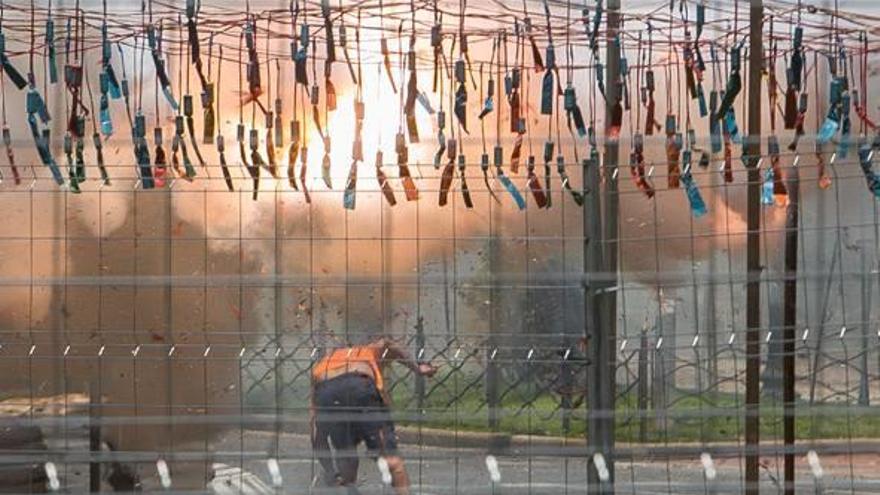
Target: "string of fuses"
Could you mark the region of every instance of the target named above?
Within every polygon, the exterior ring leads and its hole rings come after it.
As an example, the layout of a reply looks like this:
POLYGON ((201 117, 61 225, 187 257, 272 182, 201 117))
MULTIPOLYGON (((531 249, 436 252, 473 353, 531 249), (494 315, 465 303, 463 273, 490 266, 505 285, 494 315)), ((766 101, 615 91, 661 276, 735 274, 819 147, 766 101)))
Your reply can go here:
MULTIPOLYGON (((108 10, 106 0, 99 11, 30 3, 0 3, 0 59, 4 149, 16 186, 25 183, 8 123, 8 97, 24 92, 28 128, 41 165, 50 171, 53 181, 73 193, 87 180, 87 148, 90 140, 102 186, 111 184, 111 169, 132 166, 105 163, 104 142, 119 131, 130 131, 133 162, 140 188, 164 188, 178 180, 222 179, 229 192, 235 190, 223 134, 220 100, 221 65, 237 70, 240 100, 236 139, 240 164, 253 182, 253 199, 258 199, 264 171, 310 199, 307 128, 317 130, 322 148, 321 179, 332 190, 329 115, 338 110, 333 65, 342 63, 356 91, 353 117, 356 128, 348 179, 344 182, 343 207, 354 210, 357 196, 357 165, 364 160, 362 137, 367 106, 363 99, 364 66, 375 63, 387 77, 388 89, 400 98, 400 121, 394 141, 397 175, 386 175, 381 149, 376 154, 375 179, 390 206, 396 204, 395 187, 401 187, 408 202, 435 192, 439 206, 447 205, 456 180, 466 208, 473 208, 465 152, 469 116, 479 119, 483 153, 478 166, 490 197, 500 202, 503 195, 492 190, 498 183, 520 210, 530 194, 538 209, 552 207, 552 162, 563 188, 577 205, 583 205, 583 192, 574 186, 566 168, 566 151, 575 156, 573 164, 589 166, 600 164, 597 106, 606 104, 605 42, 620 45, 619 101, 608 113, 604 139, 618 139, 625 128, 629 135, 632 182, 639 191, 651 198, 655 194, 654 165, 645 160, 645 142, 656 135, 664 143, 667 188, 683 187, 695 217, 707 212, 696 177, 718 161, 725 182, 732 182, 735 151, 743 143, 735 112, 740 96, 747 26, 737 5, 670 1, 622 13, 622 24, 614 40, 606 40, 603 2, 523 1, 522 5, 493 2, 489 6, 436 0, 386 2, 382 0, 331 5, 330 0, 292 0, 287 8, 242 11, 188 0, 183 10, 160 0, 143 1, 139 7, 108 10), (432 166, 440 172, 439 191, 421 190, 411 167, 422 167, 410 159, 409 145, 420 143, 426 132, 417 128, 420 111, 436 117, 438 143, 432 166), (57 157, 47 100, 50 86, 63 85, 65 123, 61 144, 66 164, 57 157), (546 117, 542 177, 538 175, 531 143, 540 130, 531 112, 546 117), (152 144, 147 136, 147 114, 143 105, 145 89, 155 86, 152 144), (162 111, 175 117, 170 150, 165 151, 162 111), (495 118, 496 146, 490 168, 485 129, 495 118), (661 80, 666 90, 665 118, 659 119, 655 93, 661 80), (214 146, 223 176, 211 177, 207 146, 214 146), (507 121, 514 146, 509 152, 500 145, 507 121), (697 124, 708 129, 708 147, 697 141, 697 124), (526 164, 525 187, 513 183, 521 164, 526 164), (114 123, 113 108, 125 107, 126 123, 114 123), (87 56, 100 54, 96 78, 89 68, 87 56), (420 86, 418 73, 431 73, 431 88, 420 86), (578 147, 586 143, 590 152, 578 163, 578 147), (572 143, 567 151, 561 134, 564 126, 572 143), (286 133, 283 113, 293 106, 286 133), (467 104, 479 94, 478 113, 467 104), (578 91, 586 97, 586 112, 578 99, 578 91), (22 60, 27 58, 27 74, 22 74, 22 60), (532 107, 533 89, 541 93, 532 107), (201 134, 195 124, 201 110, 201 134), (531 86, 532 72, 541 80, 531 86)), ((880 16, 774 1, 765 7, 767 110, 769 121, 763 201, 767 204, 786 204, 785 156, 797 167, 812 113, 816 120, 813 152, 821 188, 831 187, 830 164, 845 164, 852 148, 872 195, 880 196, 880 177, 872 169, 873 151, 880 146, 875 124, 868 109, 869 55, 880 47, 872 34, 880 16), (828 73, 828 101, 818 102, 820 71, 828 73), (777 127, 789 134, 783 155, 777 127)))

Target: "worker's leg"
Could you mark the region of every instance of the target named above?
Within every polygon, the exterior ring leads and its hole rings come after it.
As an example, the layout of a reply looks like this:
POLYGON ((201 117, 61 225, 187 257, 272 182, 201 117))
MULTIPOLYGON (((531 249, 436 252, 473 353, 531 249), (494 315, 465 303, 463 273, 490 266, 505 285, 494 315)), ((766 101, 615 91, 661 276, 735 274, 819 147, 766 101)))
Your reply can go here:
POLYGON ((328 486, 332 486, 336 484, 336 470, 332 453, 328 442, 329 434, 324 422, 319 413, 318 419, 312 439, 313 450, 322 468, 324 484, 328 486))
POLYGON ((392 486, 394 487, 396 495, 409 495, 410 491, 409 492, 410 483, 403 459, 398 455, 386 455, 384 457, 388 465, 392 480, 392 486))
MULTIPOLYGON (((336 401, 339 418, 338 427, 330 437, 336 449, 335 457, 338 477, 338 483, 343 486, 354 487, 357 482, 359 462, 357 448, 359 441, 358 432, 359 410, 357 398, 360 392, 362 378, 355 376, 340 379, 339 396, 336 401)), ((349 489, 349 493, 357 493, 355 488, 353 492, 349 489)))
POLYGON ((336 452, 336 463, 338 470, 339 484, 347 486, 351 486, 356 485, 359 465, 358 453, 355 448, 336 452))
POLYGON ((364 409, 363 420, 360 424, 360 436, 373 456, 383 458, 387 463, 391 476, 391 482, 397 495, 409 495, 409 479, 403 461, 398 452, 397 438, 389 409, 379 393, 374 387, 368 398, 369 407, 364 409))
POLYGON ((337 378, 316 386, 316 433, 313 445, 323 468, 325 481, 328 486, 350 485, 356 481, 358 465, 356 448, 357 440, 351 411, 349 406, 351 393, 347 389, 351 386, 345 378, 337 378))

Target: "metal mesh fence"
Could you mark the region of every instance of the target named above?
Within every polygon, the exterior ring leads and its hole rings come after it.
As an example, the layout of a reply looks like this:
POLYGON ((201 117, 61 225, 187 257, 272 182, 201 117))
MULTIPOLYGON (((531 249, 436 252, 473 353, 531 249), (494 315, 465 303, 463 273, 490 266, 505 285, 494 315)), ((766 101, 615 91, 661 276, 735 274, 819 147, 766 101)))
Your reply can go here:
MULTIPOLYGON (((324 188, 312 169, 310 198, 284 180, 263 176, 256 201, 247 164, 231 166, 234 192, 228 192, 215 162, 199 168, 198 181, 168 180, 164 188, 144 190, 126 140, 105 142, 112 184, 94 177, 91 162, 78 194, 56 187, 29 141, 13 142, 24 181, 0 184, 0 492, 22 493, 142 490, 187 493, 339 493, 316 484, 322 472, 310 438, 311 367, 324 355, 383 335, 397 340, 416 358, 439 366, 430 379, 393 364, 385 376, 398 436, 415 493, 740 493, 753 488, 783 492, 783 457, 796 455, 796 490, 833 493, 878 493, 880 332, 876 314, 880 219, 860 158, 824 148, 777 155, 790 187, 801 190, 796 230, 785 226, 788 205, 768 201, 760 207, 760 303, 747 308, 747 174, 737 159, 731 169, 715 159, 690 171, 709 212, 696 219, 685 189, 659 187, 668 180, 663 137, 645 140, 647 179, 659 185, 650 198, 629 179, 631 163, 581 160, 589 141, 563 139, 556 119, 556 144, 574 190, 587 198, 580 206, 555 176, 546 180, 551 207, 535 209, 523 172, 508 171, 529 202, 523 211, 505 194, 498 174, 481 176, 476 158, 484 140, 458 135, 474 208, 465 206, 458 178, 445 207, 436 204, 444 179, 432 162, 434 143, 412 143, 409 164, 423 198, 389 206, 371 169, 360 174, 356 209, 341 208, 348 163, 334 154, 324 188), (784 284, 792 280, 797 290, 794 330, 795 446, 784 445, 784 284), (752 412, 746 403, 747 311, 760 313, 760 406, 752 412), (746 418, 759 414, 759 477, 751 486, 746 480, 746 418), (797 273, 785 275, 785 236, 797 230, 797 273), (595 259, 599 251, 613 261, 607 269, 595 259), (614 444, 606 450, 596 448, 600 436, 614 444), (597 360, 598 341, 611 351, 597 360)), ((672 95, 674 62, 646 57, 635 24, 656 21, 665 5, 633 7, 620 47, 668 75, 657 90, 672 95)), ((391 31, 374 5, 361 4, 370 36, 368 97, 389 106, 377 38, 391 31)), ((597 66, 565 62, 589 88, 582 96, 593 127, 603 128, 597 66)), ((740 7, 721 4, 712 9, 713 46, 723 53, 736 44, 721 31, 745 22, 740 7)), ((472 8, 467 21, 503 29, 521 14, 504 2, 472 8)), ((804 14, 810 29, 824 33, 826 21, 868 29, 874 20, 811 7, 804 14)), ((237 12, 211 5, 217 30, 217 45, 241 45, 237 12)), ((183 33, 181 25, 166 35, 168 67, 183 90, 183 33)), ((358 482, 362 493, 392 493, 366 453, 358 482)), ((522 160, 542 152, 538 133, 552 136, 553 122, 540 123, 531 115, 522 160)), ((265 30, 266 65, 274 57, 277 86, 284 87, 271 28, 271 14, 265 30)), ((378 151, 387 114, 380 108, 366 120, 378 151)), ((530 70, 524 74, 524 100, 537 101, 540 83, 530 70)), ((795 10, 787 4, 772 2, 768 14, 792 24, 795 10)), ((569 3, 550 2, 555 18, 577 25, 569 3)), ((618 151, 634 148, 631 115, 621 129, 618 151)), ((70 111, 60 91, 44 95, 57 116, 70 111)), ((495 42, 480 25, 470 40, 488 53, 495 42)), ((162 128, 159 83, 149 74, 157 110, 147 114, 162 128)), ((119 57, 136 70, 135 49, 118 43, 119 57)), ((228 57, 224 74, 217 58, 217 81, 238 78, 228 57)), ((326 122, 329 133, 354 134, 340 119, 326 122)), ((827 81, 815 77, 814 100, 825 102, 827 81)), ((578 56, 587 59, 587 35, 575 34, 578 56)), ((9 45, 25 46, 20 18, 9 45)), ((404 4, 387 6, 397 20, 410 15, 404 4)), ((512 140, 489 132, 508 157, 512 140)), ((666 112, 682 115, 682 104, 669 97, 666 112)), ((413 4, 413 33, 426 34, 413 4)), ((714 67, 712 87, 721 87, 721 68, 714 67)), ((387 165, 389 180, 399 189, 400 177, 387 165)), ((158 5, 157 14, 179 14, 169 6, 158 5)), ((867 57, 859 75, 871 80, 867 57)), ((816 145, 808 131, 800 148, 816 145)), ((228 137, 236 124, 223 119, 228 137)))
MULTIPOLYGON (((308 490, 318 468, 307 438, 311 365, 326 352, 385 332, 401 340, 413 354, 439 365, 439 373, 429 380, 392 366, 386 381, 415 488, 425 493, 478 492, 585 492, 589 418, 612 412, 592 409, 585 399, 589 343, 584 338, 583 211, 561 199, 554 210, 518 212, 484 198, 486 209, 435 208, 417 203, 388 208, 375 193, 375 207, 342 214, 318 200, 307 206, 296 193, 280 190, 261 202, 251 202, 246 191, 233 195, 185 185, 171 193, 102 189, 76 195, 9 188, 3 195, 4 209, 18 220, 3 227, 5 328, 1 352, 8 432, 36 426, 42 438, 32 449, 4 449, 8 462, 34 464, 35 480, 45 479, 43 461, 52 460, 65 490, 86 490, 90 464, 99 466, 105 490, 115 475, 129 472, 148 490, 163 486, 156 461, 168 462, 173 490, 204 491, 219 470, 238 467, 271 484, 267 459, 278 460, 285 492, 308 490), (491 454, 501 458, 502 482, 493 485, 482 459, 491 454), (88 449, 90 427, 100 442, 88 449)), ((694 491, 736 492, 742 489, 744 361, 742 185, 706 188, 711 214, 697 222, 680 213, 680 191, 661 192, 649 201, 621 181, 620 272, 614 289, 618 296, 615 432, 616 483, 619 491, 678 493, 694 491), (709 453, 719 474, 710 480, 699 457, 709 453)), ((876 206, 864 197, 861 180, 840 163, 832 190, 822 191, 803 181, 797 341, 797 442, 799 486, 870 492, 876 488, 870 467, 875 454, 878 419, 875 405, 880 338, 872 311, 876 273, 876 206), (828 475, 815 479, 804 455, 816 451, 828 475)), ((761 486, 780 486, 782 453, 781 342, 779 252, 781 207, 763 208, 761 486)), ((382 490, 377 470, 363 469, 364 490, 382 490)), ((812 166, 800 163, 802 177, 811 174, 812 166)))

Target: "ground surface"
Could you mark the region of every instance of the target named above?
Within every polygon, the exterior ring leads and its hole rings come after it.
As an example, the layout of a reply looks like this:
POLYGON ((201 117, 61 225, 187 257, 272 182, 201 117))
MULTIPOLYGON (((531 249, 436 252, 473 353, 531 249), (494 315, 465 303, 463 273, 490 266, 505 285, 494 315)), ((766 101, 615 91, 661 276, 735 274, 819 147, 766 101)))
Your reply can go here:
MULTIPOLYGON (((492 487, 485 462, 486 449, 459 449, 405 445, 403 449, 413 483, 413 493, 427 495, 454 494, 586 494, 586 460, 582 457, 561 457, 557 455, 508 455, 497 458, 502 477, 500 483, 492 487)), ((634 494, 675 494, 679 493, 742 494, 741 476, 742 464, 737 458, 715 460, 718 476, 714 484, 705 482, 700 459, 650 459, 650 452, 647 448, 641 461, 619 461, 617 465, 617 493, 634 494)), ((835 493, 880 494, 880 445, 873 453, 827 455, 820 458, 825 475, 820 486, 816 483, 804 458, 798 458, 798 493, 805 493, 835 493)), ((221 435, 210 447, 214 455, 231 465, 242 466, 269 484, 271 477, 265 461, 266 452, 274 450, 275 436, 272 432, 247 431, 221 435)), ((319 468, 312 455, 307 438, 296 434, 282 434, 280 438, 280 464, 283 483, 282 493, 308 493, 312 478, 319 468)), ((359 488, 362 494, 391 494, 381 483, 379 471, 371 460, 362 457, 359 488)), ((176 470, 175 487, 195 487, 205 470, 204 462, 181 465, 176 470)), ((777 468, 775 458, 765 458, 761 476, 762 493, 778 493, 779 488, 774 479, 781 478, 781 457, 777 468)), ((155 470, 145 466, 142 470, 147 490, 159 488, 155 470)), ((204 444, 188 446, 193 454, 204 451, 204 444)), ((311 493, 343 493, 317 489, 311 493)))

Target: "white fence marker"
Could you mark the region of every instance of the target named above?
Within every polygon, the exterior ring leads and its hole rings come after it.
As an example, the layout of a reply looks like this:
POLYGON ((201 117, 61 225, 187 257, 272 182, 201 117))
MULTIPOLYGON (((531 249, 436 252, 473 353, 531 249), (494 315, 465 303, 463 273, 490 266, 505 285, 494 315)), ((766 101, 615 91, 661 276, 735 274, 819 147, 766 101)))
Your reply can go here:
POLYGON ((486 455, 485 462, 487 470, 493 483, 499 483, 501 480, 501 474, 499 468, 497 459, 492 455, 486 455))
POLYGON ((50 461, 44 464, 44 469, 48 479, 48 486, 50 490, 54 492, 59 490, 60 486, 60 482, 58 478, 57 470, 55 464, 50 461))
POLYGON ((164 459, 158 459, 156 464, 157 471, 160 479, 161 486, 165 489, 169 489, 172 483, 169 469, 167 464, 164 459))
POLYGON ((273 458, 269 458, 267 461, 267 467, 269 471, 273 487, 279 488, 283 486, 283 479, 281 474, 279 465, 277 459, 273 458))
POLYGON ((704 473, 707 480, 714 481, 717 475, 717 472, 715 467, 714 462, 711 456, 708 452, 703 452, 700 457, 701 462, 704 469, 704 473))
POLYGON ((385 485, 390 485, 392 481, 392 477, 389 466, 387 460, 383 457, 379 457, 377 460, 377 466, 380 472, 382 481, 385 485))
POLYGON ((596 452, 593 456, 593 462, 596 468, 599 479, 603 482, 607 482, 609 480, 610 476, 604 456, 600 453, 596 452))

